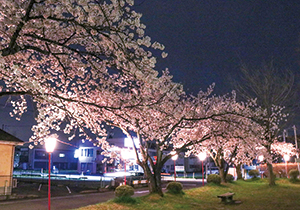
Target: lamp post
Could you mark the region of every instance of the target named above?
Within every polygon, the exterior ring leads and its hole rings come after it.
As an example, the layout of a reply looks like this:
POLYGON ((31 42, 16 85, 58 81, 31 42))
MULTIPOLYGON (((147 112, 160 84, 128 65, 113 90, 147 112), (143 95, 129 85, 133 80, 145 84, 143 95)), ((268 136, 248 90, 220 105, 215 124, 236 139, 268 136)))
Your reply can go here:
POLYGON ((56 139, 52 137, 48 137, 50 138, 45 139, 45 148, 49 158, 48 163, 49 164, 48 167, 49 174, 48 175, 48 210, 52 209, 51 208, 51 155, 53 152, 56 145, 56 139))
POLYGON ((126 159, 124 162, 124 183, 126 186, 126 159))
POLYGON ((263 178, 263 174, 261 170, 261 166, 263 159, 264 161, 264 156, 262 155, 261 154, 258 158, 260 162, 260 168, 261 178, 263 178))
POLYGON ((198 154, 199 159, 202 161, 202 186, 204 186, 204 170, 203 163, 206 158, 206 153, 204 152, 202 152, 198 154))
POLYGON ((175 168, 177 157, 178 159, 178 155, 174 152, 172 158, 172 159, 174 162, 174 180, 176 183, 176 168, 175 168))
POLYGON ((129 153, 130 152, 126 149, 122 149, 121 151, 121 155, 124 162, 124 183, 126 186, 126 163, 129 153))
POLYGON ((290 157, 288 156, 290 155, 284 155, 285 164, 285 168, 288 179, 289 177, 289 176, 287 168, 287 163, 290 157))

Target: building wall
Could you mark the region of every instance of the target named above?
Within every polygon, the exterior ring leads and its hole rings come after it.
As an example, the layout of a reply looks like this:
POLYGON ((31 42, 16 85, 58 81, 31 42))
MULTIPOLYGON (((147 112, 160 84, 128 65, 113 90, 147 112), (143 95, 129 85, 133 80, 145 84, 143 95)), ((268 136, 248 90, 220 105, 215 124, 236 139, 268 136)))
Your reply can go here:
POLYGON ((12 178, 13 164, 14 150, 14 146, 9 144, 0 144, 0 189, 0 195, 9 195, 11 194, 12 186, 12 178))
MULTIPOLYGON (((77 170, 77 159, 74 158, 74 150, 62 150, 56 149, 52 154, 51 161, 52 171, 55 166, 55 169, 60 170, 77 170)), ((32 149, 31 152, 31 156, 32 156, 30 165, 32 166, 32 169, 39 170, 44 169, 48 170, 48 161, 49 159, 48 154, 43 148, 41 149, 32 149)))
MULTIPOLYGON (((110 172, 114 172, 120 170, 124 170, 124 161, 117 159, 111 163, 109 162, 103 162, 104 159, 110 157, 104 157, 101 153, 102 149, 93 145, 93 143, 88 141, 82 142, 81 141, 74 147, 66 146, 62 148, 55 149, 52 155, 52 170, 54 165, 57 172, 58 171, 69 170, 73 171, 77 170, 78 173, 91 174, 100 174, 110 172), (75 154, 77 150, 77 156, 75 154)), ((28 147, 22 147, 20 150, 22 155, 26 152, 30 154, 27 158, 28 164, 22 162, 19 167, 23 169, 32 169, 39 170, 43 169, 48 170, 48 155, 43 146, 37 147, 28 151, 28 147)), ((197 156, 185 157, 183 152, 175 162, 176 169, 179 173, 182 172, 188 173, 201 171, 201 162, 197 156)), ((130 152, 129 153, 135 157, 131 158, 130 154, 126 159, 132 163, 130 164, 126 164, 126 171, 132 171, 143 172, 142 168, 136 164, 135 155, 132 148, 128 147, 125 147, 126 143, 124 138, 114 138, 109 140, 110 144, 120 148, 127 148, 130 152)), ((174 173, 174 161, 170 158, 165 164, 161 172, 174 173)), ((154 149, 149 149, 150 155, 154 161, 157 153, 154 149)), ((209 157, 204 162, 205 168, 209 163, 209 157)), ((168 155, 171 151, 164 151, 162 155, 168 155)))
POLYGON ((53 160, 52 158, 53 164, 58 170, 77 170, 77 163, 78 161, 75 157, 74 159, 74 154, 75 150, 73 149, 74 150, 69 149, 71 150, 58 150, 54 151, 53 156, 53 160))
POLYGON ((78 166, 78 170, 79 172, 90 173, 96 173, 96 157, 97 151, 96 153, 97 148, 95 147, 80 147, 79 149, 78 166))

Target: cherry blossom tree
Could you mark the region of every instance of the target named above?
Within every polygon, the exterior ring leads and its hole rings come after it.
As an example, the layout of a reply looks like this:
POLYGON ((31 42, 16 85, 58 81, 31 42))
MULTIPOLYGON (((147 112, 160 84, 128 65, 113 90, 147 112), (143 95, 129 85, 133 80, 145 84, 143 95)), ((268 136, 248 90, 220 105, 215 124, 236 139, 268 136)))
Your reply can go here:
MULTIPOLYGON (((119 128, 132 140, 138 163, 144 170, 146 177, 149 182, 149 188, 150 192, 158 193, 163 197, 161 182, 161 171, 164 165, 172 156, 177 154, 186 149, 189 145, 206 140, 208 135, 204 131, 200 138, 195 139, 192 136, 195 131, 196 121, 190 121, 190 118, 197 116, 197 120, 205 121, 214 117, 214 112, 203 112, 203 109, 211 110, 214 106, 212 102, 208 102, 208 97, 212 91, 212 86, 205 92, 199 92, 198 96, 193 98, 186 96, 181 85, 171 81, 172 77, 166 72, 161 76, 152 87, 142 86, 139 90, 142 94, 135 93, 135 97, 142 97, 146 100, 148 104, 127 108, 112 112, 104 112, 100 114, 108 119, 105 123, 119 128), (153 161, 151 153, 154 152, 157 157, 156 161, 153 161), (135 144, 134 138, 138 139, 139 145, 135 144), (170 153, 173 149, 176 153, 170 153)), ((200 131, 198 130, 199 135, 200 131)))
MULTIPOLYGON (((70 141, 78 132, 80 137, 91 140, 96 139, 97 145, 102 147, 105 152, 109 151, 109 145, 106 139, 106 132, 105 125, 118 127, 129 137, 137 136, 140 144, 135 146, 135 150, 138 162, 143 168, 150 182, 149 186, 150 192, 156 192, 162 195, 161 182, 161 170, 166 161, 172 157, 171 153, 164 155, 163 150, 174 150, 177 154, 214 137, 222 134, 223 126, 212 130, 211 126, 212 122, 228 120, 228 113, 234 113, 239 111, 235 101, 235 96, 211 96, 212 86, 205 92, 200 91, 197 96, 187 96, 180 84, 172 82, 172 77, 167 70, 160 74, 154 69, 158 52, 163 58, 167 55, 162 44, 151 41, 150 37, 145 35, 145 25, 140 22, 141 14, 132 10, 133 0, 95 0, 91 1, 75 0, 13 0, 0 2, 0 35, 1 39, 0 48, 0 77, 5 83, 0 92, 0 97, 8 96, 15 110, 10 114, 18 119, 26 110, 29 97, 37 110, 36 123, 32 128, 33 134, 30 140, 36 143, 42 143, 44 138, 53 130, 62 130, 70 136, 70 141), (157 154, 157 160, 155 164, 150 155, 150 148, 154 148, 157 154)), ((111 153, 113 158, 116 153, 111 153)))
POLYGON ((284 107, 273 105, 272 105, 270 109, 265 108, 265 109, 259 106, 254 107, 255 111, 252 113, 256 113, 256 114, 252 116, 252 121, 253 120, 258 124, 261 126, 262 133, 261 137, 263 142, 262 146, 264 147, 265 151, 268 155, 265 155, 265 160, 264 160, 267 164, 269 174, 268 179, 269 177, 269 185, 275 185, 275 176, 273 172, 273 168, 272 163, 274 159, 275 155, 273 148, 273 144, 277 143, 278 133, 279 133, 281 124, 285 121, 288 115, 288 114, 284 113, 284 107))
POLYGON ((189 151, 196 154, 201 152, 205 152, 209 154, 218 168, 221 179, 222 182, 226 182, 226 177, 230 165, 235 165, 237 169, 242 164, 248 164, 252 162, 252 160, 256 158, 256 151, 262 144, 261 138, 257 137, 261 133, 259 125, 255 123, 246 116, 253 113, 249 107, 251 104, 233 102, 231 106, 224 106, 222 112, 227 114, 220 117, 214 120, 209 123, 209 129, 212 134, 210 141, 205 141, 200 144, 191 146, 194 147, 189 151))
MULTIPOLYGON (((69 134, 73 131, 78 130, 84 135, 86 128, 99 136, 105 136, 105 130, 102 126, 102 121, 98 114, 94 117, 94 113, 107 108, 116 110, 126 106, 131 107, 140 103, 131 94, 133 89, 138 91, 139 83, 146 83, 153 84, 157 78, 158 72, 153 69, 157 60, 151 53, 165 48, 157 42, 151 42, 151 38, 145 35, 145 25, 140 22, 141 15, 132 10, 133 0, 94 1, 68 0, 57 1, 53 0, 33 0, 23 1, 16 0, 12 1, 2 1, 0 8, 0 35, 1 39, 0 48, 1 55, 0 60, 0 78, 6 83, 1 89, 0 96, 9 96, 14 107, 13 116, 19 118, 27 109, 27 96, 30 96, 39 113, 36 118, 37 124, 32 129, 34 133, 30 141, 40 142, 52 129, 59 130, 64 125, 64 132, 69 134)), ((164 51, 161 56, 166 57, 164 51)))
MULTIPOLYGON (((243 164, 252 164, 252 161, 261 155, 265 158, 263 161, 270 165, 278 155, 282 156, 295 154, 295 147, 291 144, 277 141, 278 124, 287 116, 282 113, 282 107, 274 107, 271 119, 267 117, 267 110, 263 109, 256 104, 255 99, 246 103, 232 103, 231 106, 235 107, 234 112, 231 108, 228 110, 223 110, 219 107, 219 111, 227 114, 218 119, 216 118, 209 123, 209 129, 212 134, 209 141, 205 141, 198 144, 193 145, 189 152, 196 154, 204 151, 210 154, 216 166, 218 167, 222 182, 226 182, 226 176, 230 165, 235 165, 237 170, 243 164), (272 141, 269 140, 265 135, 272 135, 272 141), (266 127, 270 125, 273 126, 268 129, 266 127)), ((228 109, 228 107, 224 107, 223 108, 228 109)), ((241 175, 239 171, 236 172, 241 175)))
POLYGON ((144 105, 124 108, 116 111, 110 111, 106 110, 100 114, 108 119, 107 124, 121 129, 132 140, 136 154, 138 164, 142 166, 149 182, 149 186, 150 192, 154 192, 163 195, 161 185, 161 170, 166 162, 173 156, 182 152, 187 152, 187 155, 195 150, 195 145, 200 145, 216 136, 223 135, 226 128, 225 124, 231 122, 229 115, 240 112, 240 109, 235 101, 235 95, 215 96, 211 95, 214 86, 209 87, 205 92, 200 91, 197 96, 187 96, 183 91, 181 85, 172 82, 171 77, 165 72, 151 89, 143 85, 139 90, 144 94, 139 95, 137 92, 135 97, 143 97, 149 103, 144 105), (212 129, 213 122, 224 122, 224 125, 212 129), (155 162, 153 160, 151 154, 153 151, 157 157, 155 162), (137 145, 133 139, 137 137, 139 144, 137 145))
MULTIPOLYGON (((191 145, 208 139, 210 134, 207 128, 208 120, 224 114, 218 111, 221 106, 227 106, 232 101, 225 97, 209 97, 212 87, 194 97, 187 97, 181 85, 172 82, 171 77, 167 71, 161 75, 154 69, 156 60, 153 54, 164 49, 164 45, 152 41, 144 32, 145 25, 140 22, 141 14, 131 10, 132 0, 114 0, 110 1, 98 0, 91 1, 73 0, 33 0, 23 1, 16 0, 12 1, 2 1, 0 7, 0 35, 1 39, 0 48, 0 78, 6 83, 1 89, 0 96, 9 96, 14 109, 11 115, 19 119, 26 110, 29 96, 38 111, 35 124, 32 129, 34 133, 30 140, 36 143, 42 143, 44 138, 53 130, 62 130, 70 136, 70 141, 79 131, 79 136, 92 140, 96 138, 97 144, 103 148, 105 152, 109 150, 109 145, 106 140, 106 133, 105 124, 121 128, 124 133, 131 137, 134 132, 141 144, 135 147, 136 156, 141 152, 142 158, 137 160, 144 169, 150 182, 150 192, 159 192, 162 196, 160 170, 166 161, 171 158, 171 154, 164 156, 162 151, 166 149, 172 149, 179 153, 191 145), (153 144, 158 156, 156 164, 151 158, 148 151, 153 144)), ((117 153, 111 153, 111 157, 115 157, 117 153)), ((161 56, 166 57, 166 53, 162 52, 161 56)))

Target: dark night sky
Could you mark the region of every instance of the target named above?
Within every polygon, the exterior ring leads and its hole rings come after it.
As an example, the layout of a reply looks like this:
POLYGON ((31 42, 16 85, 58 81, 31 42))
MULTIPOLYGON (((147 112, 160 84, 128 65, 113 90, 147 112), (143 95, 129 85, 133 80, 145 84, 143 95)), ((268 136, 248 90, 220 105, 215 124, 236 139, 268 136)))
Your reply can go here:
MULTIPOLYGON (((165 59, 158 59, 157 69, 161 70, 168 67, 176 82, 182 83, 188 92, 196 93, 201 89, 206 89, 211 83, 216 82, 216 93, 225 93, 230 91, 228 77, 233 77, 239 69, 241 62, 258 65, 265 61, 274 60, 276 64, 282 68, 289 68, 296 72, 299 72, 298 62, 300 57, 297 51, 300 41, 300 0, 294 0, 285 1, 281 0, 136 0, 135 11, 143 13, 142 22, 146 24, 146 34, 150 36, 153 41, 158 41, 167 46, 165 50, 170 55, 165 59)), ((0 124, 8 131, 24 140, 29 139, 30 117, 34 115, 32 111, 25 115, 22 121, 15 125, 15 119, 10 119, 8 115, 2 116, 6 111, 3 107, 3 102, 1 102, 0 117, 0 124)))
POLYGON ((174 76, 175 81, 182 83, 188 92, 197 93, 200 88, 204 89, 214 81, 216 84, 216 93, 225 93, 229 91, 228 77, 233 77, 239 69, 241 62, 252 65, 261 65, 264 60, 268 62, 273 59, 279 68, 289 68, 295 71, 299 71, 297 62, 300 57, 296 50, 299 45, 300 25, 300 1, 294 0, 287 1, 279 0, 183 0, 137 0, 135 10, 143 14, 142 21, 147 25, 146 32, 151 38, 164 44, 169 55, 166 59, 158 59, 158 68, 162 68, 168 67, 174 76))

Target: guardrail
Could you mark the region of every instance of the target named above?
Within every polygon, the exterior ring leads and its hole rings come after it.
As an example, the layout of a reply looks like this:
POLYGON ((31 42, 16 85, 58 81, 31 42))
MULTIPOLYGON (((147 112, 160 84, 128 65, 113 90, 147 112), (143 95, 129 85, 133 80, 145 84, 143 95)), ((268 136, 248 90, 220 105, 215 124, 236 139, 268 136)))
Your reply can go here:
MULTIPOLYGON (((96 189, 101 188, 106 188, 111 186, 111 183, 113 179, 111 177, 93 176, 78 175, 72 174, 52 174, 50 175, 51 183, 54 185, 58 185, 73 187, 73 186, 87 188, 92 188, 96 189)), ((22 174, 17 174, 13 175, 13 179, 17 179, 17 182, 24 182, 31 183, 46 184, 48 183, 49 175, 45 173, 20 173, 22 174)))
MULTIPOLYGON (((53 185, 73 187, 75 186, 78 187, 94 189, 105 188, 115 188, 120 185, 124 183, 124 176, 119 177, 105 176, 88 175, 78 174, 61 174, 51 173, 50 178, 53 185)), ((13 178, 18 180, 14 182, 22 182, 42 184, 48 184, 49 175, 47 173, 33 172, 21 172, 19 173, 14 173, 13 178)), ((147 180, 142 176, 127 176, 127 184, 134 186, 147 186, 148 184, 147 180)))

